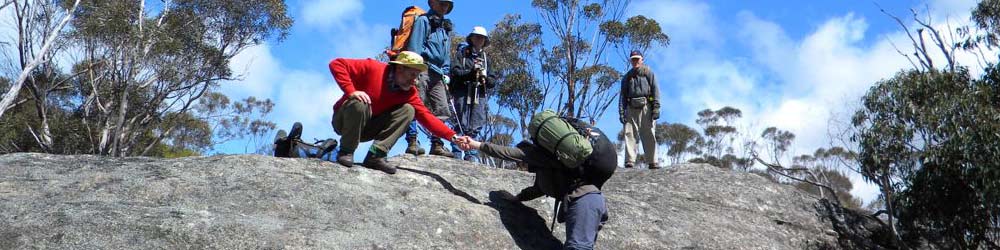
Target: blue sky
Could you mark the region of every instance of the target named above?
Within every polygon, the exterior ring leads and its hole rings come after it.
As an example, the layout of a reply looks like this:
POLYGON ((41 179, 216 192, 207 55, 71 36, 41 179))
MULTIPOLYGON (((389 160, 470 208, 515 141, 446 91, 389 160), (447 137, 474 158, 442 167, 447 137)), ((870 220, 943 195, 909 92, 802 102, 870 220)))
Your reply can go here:
MULTIPOLYGON (((671 46, 647 52, 646 59, 657 75, 663 99, 661 121, 684 123, 694 127, 695 112, 707 108, 735 107, 745 111, 741 129, 755 135, 767 127, 773 126, 796 133, 797 137, 791 155, 810 153, 817 148, 835 145, 828 135, 844 124, 847 114, 858 105, 858 99, 874 82, 910 65, 893 49, 891 41, 906 51, 908 43, 895 21, 883 14, 873 1, 688 1, 638 0, 632 2, 627 15, 643 15, 655 19, 672 39, 671 46)), ((426 7, 426 1, 303 0, 287 2, 295 24, 285 41, 267 43, 247 50, 232 62, 233 70, 242 73, 245 80, 224 85, 223 91, 235 98, 251 95, 273 99, 277 106, 270 118, 285 130, 298 120, 306 126, 303 138, 337 138, 329 124, 332 104, 342 93, 327 70, 327 62, 336 57, 359 58, 376 56, 387 43, 389 30, 398 24, 398 16, 403 7, 411 5, 426 7)), ((537 22, 538 16, 528 1, 458 1, 450 16, 459 34, 467 34, 474 25, 490 28, 507 13, 520 14, 525 22, 537 22)), ((975 0, 930 0, 926 1, 877 1, 886 10, 905 19, 910 16, 909 8, 929 9, 934 25, 945 28, 967 24, 969 10, 975 6, 975 0)), ((876 196, 872 185, 863 185, 857 176, 853 176, 856 188, 851 192, 869 202, 876 196)), ((620 127, 615 117, 608 115, 597 124, 609 134, 617 134, 620 127)), ((242 142, 233 142, 217 148, 221 153, 245 153, 242 142)), ((406 145, 401 139, 391 153, 398 155, 406 145)), ((976 65, 975 59, 959 56, 968 65, 976 65)))

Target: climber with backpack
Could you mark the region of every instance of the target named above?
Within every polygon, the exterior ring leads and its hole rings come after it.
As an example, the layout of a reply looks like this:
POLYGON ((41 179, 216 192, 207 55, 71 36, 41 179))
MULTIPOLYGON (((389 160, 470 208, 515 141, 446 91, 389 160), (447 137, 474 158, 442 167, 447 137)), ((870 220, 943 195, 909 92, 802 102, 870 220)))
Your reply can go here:
MULTIPOLYGON (((406 8, 403 13, 400 27, 392 32, 392 46, 387 53, 391 59, 400 51, 411 51, 421 55, 429 69, 420 75, 417 87, 424 103, 433 114, 442 120, 448 120, 451 116, 452 107, 450 106, 446 88, 449 81, 451 43, 449 38, 453 23, 448 19, 443 17, 454 8, 452 0, 427 0, 430 10, 424 13, 419 7, 413 6, 406 8)), ((419 155, 424 153, 417 140, 418 130, 416 122, 411 122, 406 132, 406 139, 408 146, 405 152, 409 154, 419 155)), ((455 157, 452 153, 444 148, 444 144, 441 138, 431 134, 429 137, 431 144, 430 154, 448 157, 455 157)))
MULTIPOLYGON (((487 119, 488 91, 493 89, 497 81, 495 75, 491 75, 489 69, 489 62, 484 48, 489 45, 489 37, 485 28, 477 25, 468 35, 465 42, 459 45, 458 53, 451 70, 452 78, 450 89, 456 111, 456 117, 452 117, 453 128, 460 134, 469 136, 478 140, 481 130, 487 119)), ((478 153, 475 149, 464 153, 453 143, 452 153, 458 158, 473 162, 478 161, 478 153)))
POLYGON ((617 168, 617 154, 614 146, 602 131, 579 119, 560 117, 553 111, 548 110, 533 116, 529 126, 531 141, 524 141, 512 147, 480 142, 468 136, 459 137, 457 141, 464 150, 480 150, 481 154, 527 164, 529 172, 535 173, 534 184, 522 190, 515 196, 506 191, 502 192, 503 198, 513 202, 522 202, 535 199, 545 195, 556 199, 555 207, 556 221, 566 224, 566 236, 565 249, 593 249, 599 230, 608 219, 608 212, 601 189, 617 168))

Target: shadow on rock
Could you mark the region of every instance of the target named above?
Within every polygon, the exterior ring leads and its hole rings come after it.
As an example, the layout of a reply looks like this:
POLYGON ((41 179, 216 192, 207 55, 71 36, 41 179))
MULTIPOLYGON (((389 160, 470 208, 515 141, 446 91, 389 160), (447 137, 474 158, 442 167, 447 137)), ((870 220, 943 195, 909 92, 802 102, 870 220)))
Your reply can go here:
POLYGON ((520 249, 562 249, 562 242, 555 237, 546 225, 546 221, 541 217, 535 209, 516 202, 509 201, 503 198, 506 191, 491 191, 489 195, 490 202, 486 204, 498 211, 503 224, 520 249))
POLYGON ((439 175, 431 172, 402 167, 398 167, 398 169, 408 171, 422 175, 430 177, 436 180, 446 189, 450 192, 455 195, 463 198, 473 203, 478 204, 484 204, 474 197, 463 191, 456 188, 448 181, 439 175))

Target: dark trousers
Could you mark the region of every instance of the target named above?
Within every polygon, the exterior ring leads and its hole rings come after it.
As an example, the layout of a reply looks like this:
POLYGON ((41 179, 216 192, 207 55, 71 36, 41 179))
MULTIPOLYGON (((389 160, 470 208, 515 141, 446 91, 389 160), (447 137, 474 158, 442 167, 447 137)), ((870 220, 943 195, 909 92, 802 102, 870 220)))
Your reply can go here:
POLYGON ((454 99, 456 108, 457 116, 452 118, 453 130, 461 134, 466 135, 478 140, 484 140, 479 135, 487 119, 487 110, 488 100, 484 97, 479 98, 479 104, 466 104, 470 98, 464 95, 455 95, 454 99))
POLYGON ((592 192, 571 200, 566 211, 566 240, 564 249, 583 250, 588 250, 593 249, 597 238, 598 232, 603 224, 608 218, 607 209, 603 195, 599 192, 592 192))
MULTIPOLYGON (((457 116, 451 118, 452 129, 461 135, 469 136, 480 141, 486 140, 480 137, 481 131, 487 120, 487 111, 488 99, 484 97, 480 97, 477 104, 468 104, 470 98, 464 93, 457 94, 453 91, 454 100, 457 116)), ((456 144, 452 144, 452 153, 459 157, 462 155, 463 151, 458 148, 456 144)), ((478 158, 478 151, 474 150, 464 151, 464 153, 473 159, 478 158)))
POLYGON ((373 117, 369 105, 355 99, 351 99, 343 103, 335 112, 332 119, 332 124, 335 132, 341 135, 340 151, 353 153, 360 142, 374 140, 373 146, 385 153, 389 151, 406 129, 408 123, 413 120, 415 109, 409 104, 405 104, 373 117))

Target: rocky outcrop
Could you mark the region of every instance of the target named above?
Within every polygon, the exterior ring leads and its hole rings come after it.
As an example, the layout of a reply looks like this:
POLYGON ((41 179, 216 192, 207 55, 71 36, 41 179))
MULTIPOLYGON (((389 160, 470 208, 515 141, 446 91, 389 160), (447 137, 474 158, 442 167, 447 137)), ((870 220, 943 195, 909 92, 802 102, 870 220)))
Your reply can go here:
MULTIPOLYGON (((205 248, 248 249, 557 249, 564 238, 564 226, 557 223, 554 233, 548 230, 552 219, 552 199, 539 199, 522 204, 503 201, 499 196, 501 189, 515 193, 532 182, 531 173, 490 168, 444 158, 401 156, 389 160, 403 166, 395 176, 359 167, 347 168, 334 163, 308 159, 287 159, 250 155, 199 157, 175 159, 119 158, 33 154, 0 155, 0 249, 55 248, 92 249, 201 249, 205 248)), ((773 183, 759 176, 697 164, 681 164, 658 170, 622 169, 604 186, 611 218, 598 237, 598 249, 833 249, 861 246, 842 236, 831 220, 829 207, 793 187, 773 183)))

